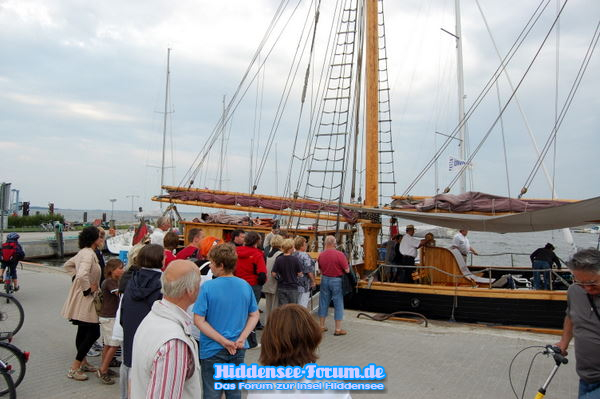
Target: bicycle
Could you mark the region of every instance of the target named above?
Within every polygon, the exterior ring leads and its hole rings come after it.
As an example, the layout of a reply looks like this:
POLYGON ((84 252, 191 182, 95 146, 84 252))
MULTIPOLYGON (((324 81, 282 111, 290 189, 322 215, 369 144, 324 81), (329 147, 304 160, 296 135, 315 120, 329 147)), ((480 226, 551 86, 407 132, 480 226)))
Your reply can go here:
POLYGON ((552 345, 541 346, 534 345, 525 348, 518 352, 513 358, 509 366, 509 371, 508 375, 511 388, 516 399, 523 399, 525 396, 526 390, 529 378, 535 359, 538 355, 545 355, 553 358, 555 365, 550 374, 544 383, 536 393, 535 399, 541 399, 545 396, 548 386, 554 377, 560 366, 560 365, 568 363, 568 359, 564 356, 563 356, 560 348, 552 345), (544 349, 536 353, 533 357, 531 361, 526 375, 525 380, 520 398, 519 398, 512 381, 511 372, 513 364, 516 358, 527 349, 538 349, 536 348, 544 349))
MULTIPOLYGON (((22 351, 17 347, 7 342, 0 342, 0 361, 9 366, 10 368, 9 372, 11 375, 15 388, 22 382, 26 372, 26 365, 31 353, 22 351)), ((0 390, 0 395, 5 395, 4 391, 0 390)))
POLYGON ((22 306, 18 300, 14 296, 3 293, 0 292, 0 333, 7 333, 11 336, 15 335, 22 327, 24 320, 24 311, 22 306))
POLYGON ((543 354, 552 356, 555 362, 555 364, 544 384, 539 389, 536 394, 535 399, 540 399, 544 398, 547 389, 549 385, 559 368, 561 364, 568 364, 568 359, 562 355, 561 349, 555 346, 547 345, 543 353, 543 354))
POLYGON ((9 399, 16 399, 16 388, 10 373, 11 371, 11 366, 6 364, 0 359, 0 395, 5 395, 6 393, 10 394, 8 396, 9 399))

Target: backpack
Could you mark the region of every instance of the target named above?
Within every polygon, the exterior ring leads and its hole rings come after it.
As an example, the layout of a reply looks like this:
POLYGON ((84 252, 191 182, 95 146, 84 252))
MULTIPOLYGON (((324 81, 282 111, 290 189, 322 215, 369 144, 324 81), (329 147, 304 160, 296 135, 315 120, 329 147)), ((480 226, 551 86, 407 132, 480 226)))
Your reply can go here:
POLYGON ((13 261, 16 255, 17 249, 17 244, 14 242, 5 242, 2 246, 1 255, 1 259, 2 261, 7 263, 13 261))
POLYGON ((101 312, 103 304, 103 292, 102 290, 98 290, 98 292, 96 292, 94 296, 93 301, 95 308, 96 312, 99 313, 101 312))

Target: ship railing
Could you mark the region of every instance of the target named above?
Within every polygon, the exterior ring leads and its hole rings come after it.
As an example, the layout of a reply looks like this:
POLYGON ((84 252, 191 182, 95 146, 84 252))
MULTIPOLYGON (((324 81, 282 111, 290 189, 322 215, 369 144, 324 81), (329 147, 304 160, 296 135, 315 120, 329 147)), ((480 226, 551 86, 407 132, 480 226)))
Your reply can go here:
MULTIPOLYGON (((497 253, 479 254, 476 256, 481 257, 492 257, 509 256, 510 258, 510 263, 511 267, 515 267, 516 256, 517 257, 527 256, 525 257, 529 258, 530 254, 529 253, 507 252, 501 252, 497 253)), ((472 253, 469 253, 469 266, 474 266, 473 263, 473 257, 474 257, 472 253)), ((516 264, 521 264, 523 263, 519 260, 516 264)))
MULTIPOLYGON (((483 276, 487 273, 489 281, 488 288, 493 288, 494 281, 492 277, 492 271, 496 270, 506 272, 507 268, 495 267, 487 267, 480 269, 475 272, 471 272, 472 276, 464 274, 455 274, 439 268, 435 266, 419 265, 407 265, 385 264, 380 264, 377 268, 369 273, 366 277, 369 282, 369 286, 374 280, 376 276, 379 276, 379 281, 384 282, 394 282, 387 279, 391 276, 390 270, 399 269, 409 269, 417 272, 428 270, 432 270, 443 274, 453 278, 456 285, 458 280, 464 279, 471 280, 474 286, 480 286, 471 279, 479 274, 483 276)), ((554 279, 561 282, 568 287, 572 284, 559 274, 556 269, 549 268, 545 269, 536 269, 520 267, 512 267, 509 272, 537 272, 541 273, 546 272, 550 272, 554 279)), ((553 290, 553 284, 550 284, 550 290, 553 290)), ((428 285, 433 285, 433 282, 429 281, 428 285)), ((514 278, 517 276, 511 276, 514 278)))

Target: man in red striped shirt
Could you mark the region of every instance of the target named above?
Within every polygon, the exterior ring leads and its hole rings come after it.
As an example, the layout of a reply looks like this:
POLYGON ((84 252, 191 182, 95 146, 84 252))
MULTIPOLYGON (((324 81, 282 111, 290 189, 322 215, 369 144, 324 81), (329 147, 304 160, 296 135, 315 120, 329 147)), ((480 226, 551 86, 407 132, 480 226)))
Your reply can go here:
POLYGON ((191 335, 192 318, 185 310, 195 302, 199 290, 201 277, 199 269, 193 262, 185 260, 174 260, 161 276, 162 283, 163 299, 155 302, 150 312, 144 319, 136 331, 132 353, 132 367, 130 371, 130 399, 145 398, 199 398, 201 393, 199 357, 197 344, 191 335))

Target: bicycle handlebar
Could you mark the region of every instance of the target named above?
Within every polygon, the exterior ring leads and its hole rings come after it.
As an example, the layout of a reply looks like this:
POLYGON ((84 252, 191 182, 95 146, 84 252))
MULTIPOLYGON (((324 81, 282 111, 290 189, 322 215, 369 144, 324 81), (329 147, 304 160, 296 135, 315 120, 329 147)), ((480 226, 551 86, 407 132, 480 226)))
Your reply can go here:
POLYGON ((546 345, 546 349, 543 354, 551 354, 557 365, 562 364, 566 364, 568 363, 568 359, 566 357, 562 355, 562 351, 558 346, 550 345, 546 345))

